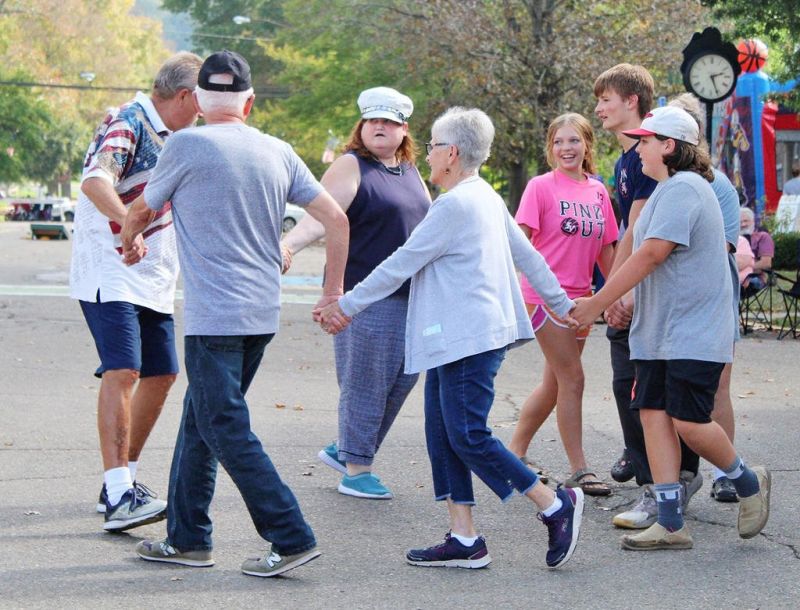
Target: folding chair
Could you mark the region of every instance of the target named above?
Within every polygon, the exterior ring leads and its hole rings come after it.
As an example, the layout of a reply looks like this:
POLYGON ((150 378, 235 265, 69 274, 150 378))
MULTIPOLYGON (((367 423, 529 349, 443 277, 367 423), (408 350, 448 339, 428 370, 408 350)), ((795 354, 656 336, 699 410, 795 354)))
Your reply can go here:
POLYGON ((778 341, 791 333, 796 340, 798 333, 798 319, 800 296, 800 240, 797 241, 797 257, 798 269, 794 278, 788 277, 777 273, 773 274, 778 278, 791 283, 790 289, 786 290, 779 287, 778 291, 782 296, 786 314, 777 337, 778 341))
POLYGON ((772 287, 776 284, 775 273, 771 269, 763 271, 767 279, 764 286, 758 289, 749 286, 741 289, 739 306, 740 322, 742 327, 743 335, 753 331, 756 323, 764 325, 768 331, 772 331, 772 314, 773 310, 772 287))

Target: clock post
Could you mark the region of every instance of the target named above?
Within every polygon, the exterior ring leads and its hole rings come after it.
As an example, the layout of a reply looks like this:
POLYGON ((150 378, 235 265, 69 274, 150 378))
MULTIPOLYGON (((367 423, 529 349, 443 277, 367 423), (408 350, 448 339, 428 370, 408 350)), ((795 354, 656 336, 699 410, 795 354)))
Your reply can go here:
POLYGON ((698 97, 706 106, 706 138, 710 147, 712 143, 713 129, 712 121, 714 104, 727 98, 734 92, 741 69, 738 60, 738 51, 732 43, 723 41, 720 31, 713 27, 707 27, 700 33, 695 32, 687 46, 683 50, 683 61, 680 68, 686 89, 698 97))

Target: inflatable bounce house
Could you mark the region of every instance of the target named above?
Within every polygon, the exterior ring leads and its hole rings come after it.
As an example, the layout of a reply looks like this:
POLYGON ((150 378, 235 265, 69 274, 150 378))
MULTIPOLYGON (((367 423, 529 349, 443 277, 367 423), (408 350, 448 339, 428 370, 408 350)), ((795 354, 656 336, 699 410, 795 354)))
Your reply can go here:
POLYGON ((791 178, 792 161, 800 158, 800 117, 797 112, 782 106, 774 100, 775 96, 792 90, 799 84, 796 79, 783 83, 776 82, 762 71, 768 56, 767 47, 758 40, 746 40, 737 45, 742 71, 733 95, 714 106, 712 154, 714 164, 727 174, 740 194, 740 204, 753 208, 758 222, 762 216, 776 211, 784 182, 791 178))

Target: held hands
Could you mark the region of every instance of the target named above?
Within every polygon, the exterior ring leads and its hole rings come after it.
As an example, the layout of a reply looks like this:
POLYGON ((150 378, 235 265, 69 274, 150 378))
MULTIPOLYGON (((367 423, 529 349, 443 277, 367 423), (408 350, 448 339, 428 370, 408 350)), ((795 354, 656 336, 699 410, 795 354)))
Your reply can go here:
POLYGON ((616 329, 625 329, 629 327, 632 320, 633 312, 633 299, 627 295, 614 302, 606 311, 604 315, 609 326, 616 329))
POLYGON ((321 298, 312 312, 312 316, 315 322, 318 322, 323 330, 328 333, 334 335, 345 329, 350 323, 352 319, 342 311, 338 301, 341 295, 328 295, 321 298))
POLYGON ((148 248, 144 241, 143 235, 139 234, 130 241, 124 239, 122 244, 123 250, 123 260, 124 264, 130 266, 135 264, 142 260, 148 251, 148 248))
POLYGON ((571 328, 591 325, 597 318, 601 312, 593 301, 593 298, 587 297, 574 298, 576 305, 569 313, 567 320, 571 328))
POLYGON ((285 243, 281 242, 280 245, 282 257, 282 268, 281 273, 284 274, 288 271, 291 266, 293 257, 293 253, 285 243))

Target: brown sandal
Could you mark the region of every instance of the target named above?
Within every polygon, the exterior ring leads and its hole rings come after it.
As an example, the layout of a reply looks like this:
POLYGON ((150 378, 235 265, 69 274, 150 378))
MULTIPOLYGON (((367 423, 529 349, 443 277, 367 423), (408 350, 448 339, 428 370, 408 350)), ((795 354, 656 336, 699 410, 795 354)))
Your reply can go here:
POLYGON ((585 494, 591 496, 607 496, 611 494, 611 489, 606 483, 598 479, 595 473, 585 468, 576 471, 564 483, 566 487, 580 487, 585 494), (594 480, 584 480, 591 476, 594 480))

